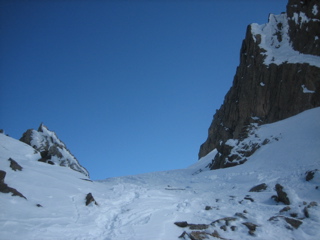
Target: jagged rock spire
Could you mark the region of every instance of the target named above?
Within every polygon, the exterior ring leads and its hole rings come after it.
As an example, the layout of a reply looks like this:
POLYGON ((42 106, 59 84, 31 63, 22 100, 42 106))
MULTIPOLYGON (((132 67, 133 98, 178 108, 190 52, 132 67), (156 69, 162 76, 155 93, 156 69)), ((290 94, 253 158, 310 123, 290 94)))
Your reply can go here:
POLYGON ((20 140, 21 141, 31 146, 35 149, 40 152, 42 158, 39 161, 71 168, 72 169, 81 173, 88 177, 89 177, 89 173, 84 167, 80 165, 78 161, 74 156, 67 148, 63 142, 58 138, 54 131, 50 131, 42 122, 37 131, 33 129, 27 130, 23 135, 20 140))

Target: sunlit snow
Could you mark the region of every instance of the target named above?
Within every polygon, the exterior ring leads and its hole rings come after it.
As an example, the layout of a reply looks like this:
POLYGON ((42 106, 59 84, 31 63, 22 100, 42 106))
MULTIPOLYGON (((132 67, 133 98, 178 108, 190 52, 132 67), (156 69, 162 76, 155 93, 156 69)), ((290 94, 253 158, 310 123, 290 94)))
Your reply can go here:
MULTIPOLYGON (((267 52, 261 53, 266 56, 264 62, 265 65, 275 64, 279 65, 286 62, 291 63, 307 63, 314 66, 320 67, 320 58, 319 56, 304 54, 294 50, 291 45, 289 36, 288 35, 288 30, 289 28, 288 23, 287 14, 284 13, 279 15, 270 14, 268 23, 261 25, 255 23, 251 24, 252 33, 255 41, 257 41, 257 35, 261 35, 261 41, 258 45, 267 52)), ((304 22, 311 21, 301 13, 299 16, 295 14, 294 18, 297 22, 300 18, 301 19, 300 23, 304 22)))
MULTIPOLYGON (((217 230, 222 237, 228 239, 307 239, 316 240, 320 239, 320 207, 316 206, 311 209, 309 218, 304 217, 303 212, 306 203, 313 201, 319 202, 320 190, 316 189, 320 182, 319 176, 309 182, 305 180, 305 172, 309 170, 320 169, 320 107, 279 122, 258 127, 248 141, 271 139, 269 143, 264 145, 251 156, 245 164, 230 168, 211 171, 206 168, 217 152, 213 151, 188 168, 184 169, 113 178, 93 182, 83 179, 84 175, 69 168, 38 162, 40 155, 27 145, 0 133, 0 169, 6 171, 5 183, 24 194, 28 200, 10 194, 0 193, 0 239, 47 240, 51 239, 60 240, 151 240, 178 239, 182 232, 190 230, 173 225, 177 221, 185 221, 197 224, 208 224, 222 217, 234 217, 236 213, 245 213, 246 219, 238 218, 234 224, 237 231, 224 231, 218 227, 211 227, 207 231, 217 230), (303 218, 303 224, 297 229, 290 230, 281 224, 275 224, 268 220, 272 217, 287 214, 278 212, 286 206, 275 201, 270 197, 276 194, 274 188, 277 183, 283 185, 291 201, 292 212, 303 218), (241 224, 246 221, 259 225, 254 236, 249 235, 247 227, 241 224), (248 192, 251 187, 262 183, 268 184, 268 189, 262 192, 248 192), (23 167, 22 171, 13 171, 9 166, 9 156, 23 167), (85 206, 85 195, 91 192, 98 204, 85 206), (254 201, 245 200, 249 195, 254 201)), ((229 145, 236 145, 237 141, 230 140, 229 145)))

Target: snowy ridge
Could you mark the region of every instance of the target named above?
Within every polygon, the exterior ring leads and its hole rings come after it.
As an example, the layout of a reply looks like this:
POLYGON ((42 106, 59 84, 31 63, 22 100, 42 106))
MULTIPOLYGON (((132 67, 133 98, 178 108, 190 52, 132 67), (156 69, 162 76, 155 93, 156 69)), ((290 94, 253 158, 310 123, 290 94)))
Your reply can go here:
POLYGON ((55 144, 62 148, 65 147, 64 143, 60 141, 60 140, 56 135, 55 133, 51 131, 43 124, 41 124, 38 130, 39 131, 33 131, 32 139, 31 142, 31 146, 36 146, 36 148, 40 151, 46 150, 45 147, 46 144, 52 145, 55 144))
MULTIPOLYGON (((307 63, 316 67, 320 67, 320 57, 312 55, 307 54, 303 54, 299 52, 294 50, 291 45, 290 40, 288 33, 289 28, 288 21, 286 12, 279 15, 270 14, 269 17, 268 23, 261 25, 255 23, 251 24, 251 29, 254 40, 259 43, 260 48, 266 50, 262 54, 266 56, 264 63, 266 65, 274 64, 279 65, 286 62, 289 63, 307 63)), ((298 19, 303 19, 300 23, 304 22, 313 21, 305 16, 295 14, 294 17, 295 20, 298 24, 298 19)), ((318 19, 314 19, 314 20, 318 21, 318 19)))
POLYGON ((28 130, 24 135, 23 140, 28 139, 25 142, 41 153, 43 161, 62 166, 69 167, 74 170, 84 174, 87 178, 89 175, 88 171, 80 165, 78 161, 73 155, 67 148, 63 142, 58 138, 54 131, 50 131, 43 123, 39 127, 38 131, 34 130, 28 130), (24 136, 29 135, 28 138, 24 136))
MULTIPOLYGON (((148 240, 178 239, 184 231, 183 239, 188 239, 196 232, 207 234, 215 233, 225 239, 263 239, 267 240, 280 239, 305 239, 316 240, 320 239, 320 174, 315 169, 320 169, 320 135, 320 108, 316 108, 279 122, 257 127, 246 141, 257 139, 274 139, 255 151, 245 164, 235 167, 210 171, 206 167, 217 152, 213 151, 193 165, 185 169, 114 178, 91 182, 83 180, 83 174, 73 170, 36 161, 40 156, 32 147, 0 133, 0 169, 6 172, 5 183, 21 192, 27 199, 0 192, 0 204, 2 208, 0 215, 0 239, 55 240, 148 240), (282 185, 290 200, 290 206, 274 200, 270 197, 277 194, 274 188, 277 183, 282 185), (14 159, 23 168, 20 172, 12 170, 8 158, 14 159), (85 197, 90 191, 98 204, 85 205, 85 197), (252 187, 264 183, 268 187, 260 192, 248 192, 252 187), (291 226, 285 219, 301 221, 301 225, 296 228, 291 226), (314 169, 313 179, 306 181, 306 172, 314 169), (186 222, 193 225, 179 228, 174 222, 186 222), (254 231, 250 233, 248 226, 256 226, 254 231), (193 230, 190 226, 194 228, 206 228, 201 230, 193 230), (229 224, 225 225, 225 219, 230 219, 229 224)), ((206 235, 210 239, 217 239, 212 236, 206 235)), ((237 142, 229 142, 237 146, 237 142)))

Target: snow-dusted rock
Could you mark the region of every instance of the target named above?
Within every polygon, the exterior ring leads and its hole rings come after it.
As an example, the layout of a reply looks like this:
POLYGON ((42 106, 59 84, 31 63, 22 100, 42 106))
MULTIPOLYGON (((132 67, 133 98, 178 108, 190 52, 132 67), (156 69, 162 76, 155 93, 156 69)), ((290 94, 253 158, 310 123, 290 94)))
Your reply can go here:
POLYGON ((20 140, 21 141, 31 146, 35 149, 40 152, 41 156, 39 161, 48 163, 53 165, 54 164, 70 168, 83 174, 88 177, 89 175, 88 171, 82 166, 80 164, 76 158, 71 153, 67 148, 64 143, 60 140, 54 132, 49 130, 44 124, 41 124, 37 131, 33 129, 27 130, 23 135, 20 140))

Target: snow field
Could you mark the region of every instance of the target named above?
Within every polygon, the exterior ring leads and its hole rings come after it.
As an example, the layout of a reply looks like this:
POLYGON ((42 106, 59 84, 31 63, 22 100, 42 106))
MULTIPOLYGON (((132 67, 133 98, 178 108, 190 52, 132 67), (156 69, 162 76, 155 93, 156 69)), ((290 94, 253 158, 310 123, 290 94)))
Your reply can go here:
POLYGON ((177 227, 173 222, 182 221, 195 224, 210 224, 219 219, 242 213, 246 218, 238 217, 236 221, 232 221, 225 231, 220 228, 225 224, 222 220, 204 231, 211 232, 218 231, 221 236, 228 239, 285 239, 306 239, 315 240, 320 239, 320 190, 315 188, 320 185, 319 173, 309 183, 305 179, 305 172, 309 170, 320 169, 320 138, 319 134, 320 124, 320 107, 279 122, 261 126, 246 141, 262 141, 266 139, 272 140, 256 151, 245 164, 236 167, 211 171, 206 168, 216 154, 215 150, 188 168, 184 169, 113 178, 93 182, 84 180, 84 175, 69 168, 52 165, 36 161, 41 157, 31 147, 0 133, 0 169, 6 171, 5 183, 21 192, 28 200, 0 192, 0 239, 7 240, 29 239, 36 240, 148 240, 178 239, 184 230, 190 233, 190 229, 177 227), (276 194, 274 187, 277 182, 283 186, 291 202, 290 211, 279 213, 286 205, 274 201, 271 196, 276 194), (276 223, 268 221, 272 216, 289 216, 296 213, 298 218, 304 218, 299 229, 288 230, 285 222, 280 220, 276 223), (241 223, 250 222, 258 225, 254 236, 248 235, 248 228, 241 223), (22 171, 13 171, 9 166, 9 156, 23 167, 22 171), (262 192, 248 192, 252 187, 262 183, 268 184, 268 188, 262 192), (85 197, 90 191, 98 204, 85 206, 85 197), (312 201, 318 201, 318 205, 309 209, 310 217, 305 219, 303 210, 312 201), (231 225, 237 230, 232 232, 231 225))

